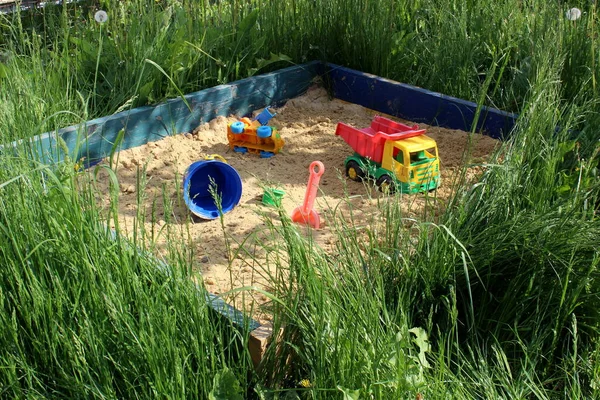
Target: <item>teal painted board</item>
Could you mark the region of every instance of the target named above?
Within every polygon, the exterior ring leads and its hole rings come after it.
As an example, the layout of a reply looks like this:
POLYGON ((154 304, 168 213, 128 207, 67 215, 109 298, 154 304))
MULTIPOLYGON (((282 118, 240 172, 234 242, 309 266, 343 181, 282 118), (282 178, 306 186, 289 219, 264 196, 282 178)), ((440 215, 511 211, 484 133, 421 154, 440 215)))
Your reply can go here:
POLYGON ((248 331, 252 331, 260 327, 260 322, 248 317, 242 312, 236 309, 227 303, 219 296, 206 292, 206 300, 211 309, 232 323, 236 328, 243 329, 248 328, 248 331))
POLYGON ((87 166, 91 165, 110 154, 119 132, 124 129, 125 135, 117 150, 122 150, 135 147, 179 133, 190 132, 203 122, 207 122, 218 116, 243 115, 272 104, 281 104, 305 92, 317 74, 320 62, 311 62, 260 75, 193 93, 184 96, 190 107, 180 98, 172 99, 158 105, 142 107, 89 121, 85 123, 61 129, 53 133, 47 133, 33 138, 34 150, 39 160, 48 163, 58 162, 64 158, 65 154, 57 144, 58 138, 63 140, 72 157, 78 160, 85 156, 87 166))
MULTIPOLYGON (((240 329, 247 329, 250 331, 254 330, 260 327, 260 322, 246 316, 243 312, 238 310, 227 303, 220 297, 214 294, 207 292, 204 288, 199 285, 196 285, 199 293, 204 293, 204 297, 207 303, 212 310, 232 323, 233 326, 240 329)), ((136 248, 136 250, 140 252, 149 259, 154 261, 158 270, 162 272, 167 277, 171 277, 171 267, 161 258, 159 258, 146 251, 136 248)), ((114 230, 110 230, 113 240, 117 240, 118 238, 117 234, 114 230)), ((127 239, 123 238, 124 243, 130 248, 135 248, 127 239)))
MULTIPOLYGON (((414 122, 419 122, 442 127, 470 131, 475 120, 478 107, 475 103, 365 73, 333 64, 327 64, 326 69, 331 84, 334 97, 342 100, 361 105, 374 110, 414 122)), ((499 139, 504 139, 508 137, 516 122, 517 115, 487 107, 482 107, 475 131, 499 139)))
MULTIPOLYGON (((110 154, 119 131, 126 130, 118 151, 142 145, 178 133, 190 132, 199 125, 221 115, 244 115, 268 105, 281 104, 305 92, 318 75, 329 84, 334 97, 370 108, 374 110, 416 122, 422 122, 454 129, 470 130, 477 108, 475 103, 470 102, 336 65, 314 61, 309 63, 291 67, 204 90, 184 96, 190 106, 189 110, 181 98, 172 99, 156 106, 146 106, 119 113, 41 135, 32 139, 35 158, 49 164, 62 160, 65 154, 57 144, 58 138, 64 141, 71 155, 78 159, 85 157, 87 166, 91 165, 110 154)), ((507 138, 516 120, 516 115, 483 106, 476 131, 498 138, 507 138)))

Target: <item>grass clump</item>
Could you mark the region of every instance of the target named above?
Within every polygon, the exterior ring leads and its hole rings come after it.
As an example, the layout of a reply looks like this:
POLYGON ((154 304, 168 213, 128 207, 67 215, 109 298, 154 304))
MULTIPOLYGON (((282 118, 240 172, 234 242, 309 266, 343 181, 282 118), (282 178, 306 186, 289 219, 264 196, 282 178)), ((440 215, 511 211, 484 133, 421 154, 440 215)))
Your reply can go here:
POLYGON ((45 167, 29 168, 24 160, 2 158, 2 197, 0 201, 0 255, 3 266, 0 270, 0 361, 0 393, 2 397, 53 398, 95 397, 100 398, 167 397, 205 398, 211 393, 219 393, 223 381, 240 389, 248 384, 249 359, 243 349, 243 336, 227 321, 215 317, 207 302, 204 289, 195 285, 189 278, 184 254, 179 250, 175 241, 170 241, 169 267, 141 250, 109 228, 94 205, 93 191, 76 176, 71 164, 61 171, 52 171, 45 167))
POLYGON ((286 272, 273 278, 276 295, 284 304, 275 304, 275 331, 281 330, 281 336, 275 338, 264 368, 272 388, 316 398, 351 396, 381 398, 557 398, 586 398, 598 395, 597 356, 600 296, 598 203, 600 184, 597 178, 598 149, 583 148, 595 133, 572 131, 587 110, 576 106, 565 107, 560 101, 559 60, 548 60, 545 68, 538 70, 529 94, 529 100, 512 138, 499 150, 476 185, 461 188, 443 215, 434 223, 405 217, 399 203, 409 201, 407 196, 392 197, 381 205, 381 214, 364 227, 353 224, 351 216, 331 220, 337 233, 337 248, 332 255, 326 255, 309 239, 304 239, 282 214, 282 228, 273 229, 282 244, 277 259, 286 272))
POLYGON ((482 88, 491 87, 482 100, 484 104, 517 112, 523 107, 532 81, 548 55, 565 56, 559 69, 561 100, 582 105, 597 95, 599 45, 595 33, 598 23, 595 3, 581 5, 582 17, 574 22, 566 18, 567 7, 559 2, 510 0, 505 2, 422 0, 416 2, 339 0, 317 3, 311 0, 258 2, 254 0, 209 2, 155 1, 138 0, 123 2, 105 0, 99 3, 81 2, 0 17, 0 83, 8 89, 1 92, 0 123, 3 139, 29 137, 36 133, 79 122, 76 118, 55 114, 66 109, 89 118, 104 116, 132 107, 156 103, 168 98, 191 92, 285 66, 317 59, 336 63, 465 99, 479 101, 482 88), (101 26, 92 17, 99 6, 108 12, 108 21, 101 26))

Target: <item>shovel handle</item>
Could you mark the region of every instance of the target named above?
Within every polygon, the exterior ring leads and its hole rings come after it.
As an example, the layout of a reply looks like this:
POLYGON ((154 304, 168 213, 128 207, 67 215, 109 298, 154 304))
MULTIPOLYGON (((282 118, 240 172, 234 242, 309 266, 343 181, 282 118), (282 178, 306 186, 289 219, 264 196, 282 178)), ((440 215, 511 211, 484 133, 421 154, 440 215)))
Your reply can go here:
POLYGON ((325 170, 323 163, 319 161, 314 161, 309 165, 309 170, 310 174, 304 201, 303 203, 302 210, 303 214, 305 215, 309 214, 312 209, 317 195, 317 191, 319 186, 320 178, 323 174, 325 170))

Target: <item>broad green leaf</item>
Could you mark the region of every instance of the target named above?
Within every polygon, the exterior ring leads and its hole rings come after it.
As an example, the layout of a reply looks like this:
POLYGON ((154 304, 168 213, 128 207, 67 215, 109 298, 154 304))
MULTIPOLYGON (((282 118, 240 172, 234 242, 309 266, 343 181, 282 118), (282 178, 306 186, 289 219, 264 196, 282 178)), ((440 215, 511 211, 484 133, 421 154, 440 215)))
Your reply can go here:
POLYGON ((213 380, 213 387, 208 396, 209 400, 243 400, 242 389, 237 379, 232 371, 227 368, 225 368, 216 374, 213 380))
POLYGON ((140 101, 142 104, 146 104, 153 88, 155 83, 155 82, 154 78, 139 88, 139 97, 140 101))
POLYGON ((256 68, 252 68, 248 70, 249 75, 254 75, 260 70, 271 64, 283 61, 291 63, 292 61, 290 57, 286 55, 280 53, 278 54, 270 53, 270 59, 256 59, 257 64, 256 68))
POLYGON ((418 357, 420 362, 423 367, 429 368, 430 366, 425 356, 425 353, 430 351, 431 347, 428 341, 428 336, 424 329, 416 327, 409 330, 409 332, 413 333, 416 337, 413 341, 419 348, 419 353, 418 357))
POLYGON ((258 18, 258 9, 256 9, 250 13, 240 22, 239 27, 239 31, 243 33, 245 33, 251 29, 256 23, 258 18))
POLYGON ((172 78, 168 75, 162 67, 155 62, 149 59, 146 59, 145 62, 148 63, 152 65, 157 69, 168 79, 175 89, 180 96, 182 100, 190 111, 192 110, 191 107, 180 89, 175 83, 172 78))
POLYGON ((353 390, 339 386, 337 386, 337 389, 341 391, 343 394, 343 399, 346 400, 358 400, 360 397, 360 389, 354 390, 353 390))
POLYGON ((83 38, 71 36, 70 35, 69 39, 76 47, 88 56, 92 57, 96 57, 97 55, 97 46, 93 45, 87 40, 83 38))
POLYGON ((7 77, 8 76, 7 67, 2 63, 0 63, 0 79, 3 79, 7 77))
POLYGON ((125 134, 125 130, 121 129, 118 133, 114 143, 113 144, 111 148, 109 159, 109 163, 112 167, 113 163, 115 154, 118 150, 118 149, 122 142, 125 134))

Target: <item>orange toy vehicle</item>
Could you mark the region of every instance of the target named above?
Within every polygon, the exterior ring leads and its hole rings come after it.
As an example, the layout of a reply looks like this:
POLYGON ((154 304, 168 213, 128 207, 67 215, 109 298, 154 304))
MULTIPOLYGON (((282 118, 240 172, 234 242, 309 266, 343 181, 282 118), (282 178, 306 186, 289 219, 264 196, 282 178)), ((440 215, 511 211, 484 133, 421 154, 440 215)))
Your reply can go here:
POLYGON ((230 148, 237 153, 246 153, 248 152, 258 154, 263 158, 270 158, 279 152, 284 145, 284 141, 280 136, 276 128, 267 125, 268 121, 273 118, 275 114, 271 114, 268 107, 253 119, 245 117, 229 124, 227 130, 227 136, 230 148))

